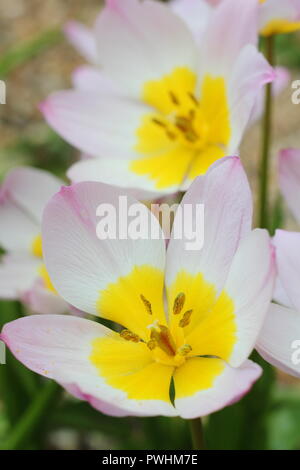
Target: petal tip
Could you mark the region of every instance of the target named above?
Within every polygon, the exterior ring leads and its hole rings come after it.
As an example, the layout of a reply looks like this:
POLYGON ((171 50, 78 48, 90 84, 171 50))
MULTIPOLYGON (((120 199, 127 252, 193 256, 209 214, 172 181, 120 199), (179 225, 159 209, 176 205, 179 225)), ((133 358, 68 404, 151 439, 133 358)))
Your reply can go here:
POLYGON ((67 38, 72 37, 76 29, 77 24, 75 20, 69 20, 64 24, 62 29, 63 31, 63 32, 67 38))
POLYGON ((49 114, 50 108, 51 110, 50 104, 48 99, 46 99, 38 104, 38 108, 41 113, 45 116, 47 116, 49 114))

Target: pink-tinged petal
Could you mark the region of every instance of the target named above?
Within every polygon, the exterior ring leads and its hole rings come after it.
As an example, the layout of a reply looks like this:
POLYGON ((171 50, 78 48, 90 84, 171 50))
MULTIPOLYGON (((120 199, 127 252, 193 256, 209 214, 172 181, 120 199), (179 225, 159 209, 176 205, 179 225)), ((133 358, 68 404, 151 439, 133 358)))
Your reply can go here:
MULTIPOLYGON (((272 92, 274 99, 287 87, 291 79, 291 75, 287 68, 281 67, 275 67, 275 72, 276 76, 272 86, 272 92)), ((259 93, 251 116, 250 124, 251 124, 262 117, 264 112, 265 91, 263 87, 259 93)))
POLYGON ((31 251, 34 240, 40 233, 40 225, 42 212, 46 203, 51 196, 60 189, 61 182, 52 175, 44 171, 32 168, 18 167, 10 171, 0 189, 0 243, 7 251, 28 253, 31 251))
POLYGON ((98 47, 98 54, 99 60, 103 67, 104 72, 116 81, 124 91, 132 96, 140 97, 144 83, 149 80, 159 78, 171 72, 174 68, 187 66, 194 69, 197 61, 196 50, 192 34, 182 20, 165 5, 153 1, 141 2, 137 0, 117 0, 107 2, 97 21, 95 31, 98 47))
POLYGON ((69 305, 60 297, 54 293, 44 287, 42 279, 36 279, 36 280, 30 289, 26 290, 21 297, 21 301, 26 304, 29 309, 34 313, 41 314, 62 314, 67 313, 70 309, 69 305))
POLYGON ((241 399, 250 389, 255 381, 260 377, 262 370, 257 364, 251 361, 247 361, 238 368, 232 368, 224 363, 222 372, 214 380, 211 386, 197 392, 191 396, 176 398, 176 385, 178 380, 178 376, 184 373, 183 367, 189 367, 190 361, 194 361, 196 366, 195 369, 195 374, 199 375, 202 371, 202 361, 206 359, 194 358, 187 362, 182 367, 177 369, 174 376, 175 390, 175 406, 181 417, 185 419, 192 419, 208 415, 234 403, 241 399))
POLYGON ((5 250, 18 253, 30 253, 34 239, 39 235, 40 231, 39 223, 34 221, 23 209, 15 205, 15 203, 2 194, 2 198, 0 195, 0 244, 5 250))
POLYGON ((222 2, 224 0, 203 0, 207 3, 212 6, 215 6, 222 2))
POLYGON ((174 193, 179 189, 177 186, 168 188, 160 193, 155 186, 155 182, 144 176, 133 172, 130 167, 132 161, 123 159, 93 158, 80 161, 71 166, 67 173, 68 176, 73 183, 88 181, 96 181, 112 185, 121 189, 122 188, 126 189, 126 193, 129 194, 138 200, 152 200, 157 198, 161 195, 174 193))
POLYGON ((283 194, 289 207, 297 221, 300 223, 300 149, 285 149, 280 152, 279 157, 279 177, 280 187, 283 194))
POLYGON ((268 0, 260 6, 259 25, 260 30, 263 35, 267 35, 282 32, 281 28, 277 28, 275 22, 275 28, 273 23, 274 22, 280 21, 284 20, 288 22, 300 22, 300 0, 271 0, 273 1, 268 0))
POLYGON ((205 0, 172 0, 170 3, 170 7, 178 16, 182 18, 184 22, 188 25, 194 36, 199 45, 201 41, 211 14, 212 14, 212 8, 210 4, 205 0))
POLYGON ((92 341, 99 337, 108 336, 112 333, 110 330, 95 322, 75 317, 64 315, 33 315, 9 323, 4 326, 0 337, 6 344, 17 359, 33 371, 50 378, 68 383, 71 383, 75 373, 77 378, 91 373, 95 375, 92 364, 88 360, 92 341))
POLYGON ((212 75, 221 76, 230 74, 231 69, 234 63, 244 46, 251 44, 256 45, 258 36, 257 35, 258 9, 259 5, 257 0, 248 0, 244 2, 242 8, 240 2, 235 0, 228 0, 220 3, 214 10, 207 25, 202 44, 203 49, 202 53, 200 66, 204 74, 208 73, 212 75))
POLYGON ((69 41, 73 46, 88 62, 93 63, 98 63, 97 51, 96 42, 92 29, 87 28, 86 26, 79 22, 72 20, 65 24, 64 29, 64 33, 69 41))
POLYGON ((59 190, 63 182, 50 173, 33 167, 15 167, 7 175, 1 188, 0 199, 7 198, 14 202, 16 206, 17 206, 27 213, 40 223, 43 211, 45 205, 52 196, 59 190))
POLYGON ((122 409, 118 407, 111 403, 106 402, 103 400, 96 399, 94 396, 83 392, 77 385, 71 384, 60 383, 60 385, 64 387, 70 394, 79 399, 89 402, 90 405, 99 411, 105 414, 116 417, 123 417, 128 416, 128 411, 122 409))
POLYGON ((72 79, 74 87, 81 90, 105 93, 114 94, 118 94, 119 92, 116 85, 97 68, 91 66, 85 65, 79 67, 74 71, 72 75, 72 79))
POLYGON ((38 268, 40 261, 29 256, 23 255, 6 255, 1 258, 0 269, 0 298, 5 299, 19 299, 25 291, 32 287, 38 275, 38 268))
POLYGON ((276 259, 279 279, 288 298, 292 307, 300 311, 300 291, 299 287, 300 277, 300 233, 296 232, 290 232, 282 230, 277 230, 273 240, 276 251, 276 259))
POLYGON ((277 279, 276 279, 274 291, 273 298, 275 302, 284 306, 287 307, 293 308, 292 304, 278 276, 277 275, 277 279))
MULTIPOLYGON (((105 219, 104 214, 96 213, 101 203, 103 209, 113 211, 111 222, 120 217, 125 223, 132 220, 132 216, 128 216, 128 210, 134 210, 145 213, 145 207, 130 197, 123 195, 115 188, 104 184, 93 182, 86 182, 63 188, 49 203, 44 212, 42 232, 45 261, 49 273, 54 286, 60 295, 68 302, 83 311, 98 315, 99 311, 97 305, 98 300, 109 284, 114 283, 122 276, 128 275, 135 267, 147 265, 155 269, 163 271, 165 262, 165 245, 157 219, 148 211, 146 215, 149 219, 148 229, 155 227, 160 238, 151 240, 148 230, 145 239, 133 239, 123 225, 124 234, 116 233, 116 238, 98 239, 97 234, 97 225, 105 219)), ((116 230, 120 226, 116 221, 116 230)), ((131 318, 125 320, 130 322, 131 318)))
MULTIPOLYGON (((177 414, 173 406, 166 401, 155 399, 141 400, 129 398, 125 391, 114 387, 108 383, 106 378, 91 360, 95 340, 108 339, 117 349, 121 343, 125 343, 125 349, 131 356, 123 356, 124 361, 128 361, 128 373, 133 375, 138 372, 133 368, 138 362, 137 355, 143 349, 151 357, 150 351, 140 343, 129 343, 121 339, 119 335, 98 323, 81 318, 64 315, 35 315, 20 319, 5 325, 0 336, 17 359, 30 369, 44 376, 55 380, 77 397, 88 401, 95 407, 108 414, 120 416, 130 415, 147 416, 162 414, 169 416, 173 416, 177 414)), ((145 357, 145 366, 150 365, 145 357)), ((156 367, 162 367, 158 363, 156 367)))
POLYGON ((276 75, 274 70, 267 62, 262 54, 258 52, 256 48, 252 45, 248 45, 242 49, 238 58, 235 63, 230 77, 228 80, 228 94, 231 129, 231 137, 229 145, 229 152, 235 152, 239 145, 251 116, 254 106, 263 86, 268 83, 274 80, 276 75))
POLYGON ((187 243, 191 242, 183 230, 184 235, 181 240, 173 238, 182 228, 180 217, 175 218, 172 237, 168 247, 166 280, 167 284, 171 284, 179 270, 185 270, 191 274, 202 273, 207 282, 213 283, 217 291, 222 289, 228 273, 232 260, 241 240, 251 230, 252 208, 252 198, 247 178, 239 158, 235 157, 229 157, 221 160, 212 166, 205 176, 197 178, 184 197, 181 204, 182 210, 190 204, 193 209, 193 231, 198 225, 198 231, 202 229, 202 220, 197 222, 195 218, 196 210, 196 204, 204 204, 204 245, 195 251, 188 248, 187 243))
POLYGON ((293 376, 300 377, 300 312, 292 309, 273 304, 270 308, 258 340, 256 348, 264 359, 276 367, 293 376))
POLYGON ((139 128, 142 116, 149 113, 149 108, 141 103, 103 92, 96 93, 92 91, 74 90, 53 93, 40 107, 48 123, 65 139, 80 150, 94 156, 132 159, 137 155, 134 149, 136 145, 136 129, 139 128))
POLYGON ((229 364, 234 367, 239 367, 247 358, 253 349, 265 319, 272 298, 275 280, 276 271, 274 251, 268 234, 266 230, 255 229, 241 243, 233 260, 224 288, 225 291, 233 301, 234 305, 236 328, 236 341, 233 351, 229 360, 229 364))

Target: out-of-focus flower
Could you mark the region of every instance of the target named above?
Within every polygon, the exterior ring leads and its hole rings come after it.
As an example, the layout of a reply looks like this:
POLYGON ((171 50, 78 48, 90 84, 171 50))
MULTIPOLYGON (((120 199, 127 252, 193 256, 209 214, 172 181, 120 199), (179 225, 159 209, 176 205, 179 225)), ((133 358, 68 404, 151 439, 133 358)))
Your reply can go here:
POLYGON ((300 0, 259 0, 261 4, 259 19, 259 26, 260 32, 263 36, 267 36, 275 34, 288 33, 300 30, 300 0))
MULTIPOLYGON (((173 0, 170 5, 174 12, 180 16, 187 24, 192 31, 196 39, 201 41, 203 32, 206 30, 212 11, 212 7, 207 0, 173 0)), ((65 27, 65 35, 72 44, 85 58, 90 63, 96 65, 97 61, 96 46, 96 39, 93 30, 88 28, 82 24, 75 21, 69 21, 65 27)), ((88 90, 98 92, 102 83, 105 88, 109 88, 112 93, 116 92, 116 89, 96 68, 89 65, 84 65, 77 68, 72 75, 73 84, 75 88, 88 90)), ((281 67, 275 67, 275 76, 272 90, 274 98, 278 95, 287 87, 290 80, 290 74, 287 68, 281 67)), ((264 106, 264 89, 262 88, 257 97, 249 123, 250 125, 262 117, 264 106)))
POLYGON ((155 194, 173 193, 180 189, 185 190, 197 175, 204 174, 212 163, 228 154, 236 152, 250 117, 257 96, 262 86, 274 78, 274 72, 255 47, 257 36, 257 1, 252 0, 241 10, 234 0, 229 0, 216 9, 209 20, 205 34, 205 40, 198 47, 184 22, 166 6, 153 1, 141 2, 134 0, 109 0, 99 17, 95 29, 98 52, 98 62, 103 69, 83 69, 84 78, 77 73, 77 89, 55 93, 42 104, 41 108, 48 122, 65 138, 84 152, 97 157, 79 162, 71 168, 69 175, 73 181, 96 180, 122 187, 138 188, 144 192, 155 194))
MULTIPOLYGON (((280 66, 274 68, 275 72, 275 78, 272 85, 272 94, 275 99, 285 88, 287 88, 291 80, 291 75, 288 69, 284 67, 278 67, 280 66)), ((253 124, 256 121, 262 117, 264 111, 265 97, 265 93, 263 88, 259 94, 256 100, 249 124, 253 124)))
POLYGON ((57 295, 43 262, 42 250, 41 225, 42 213, 47 201, 60 189, 62 182, 50 174, 34 168, 19 167, 10 171, 0 189, 0 245, 6 250, 6 254, 2 257, 0 267, 0 298, 7 299, 18 299, 25 303, 34 313, 63 313, 69 309, 66 302, 57 295))
MULTIPOLYGON (((300 29, 300 0, 256 0, 260 3, 258 29, 261 35, 266 36, 276 34, 289 33, 300 29)), ((212 13, 213 9, 222 3, 225 3, 229 0, 173 0, 173 5, 174 11, 184 19, 198 39, 202 39, 203 26, 212 13)), ((244 8, 247 1, 235 0, 240 9, 244 8)))
MULTIPOLYGON (((276 251, 276 256, 278 275, 274 298, 278 304, 272 304, 259 340, 257 349, 264 358, 272 364, 286 372, 300 378, 300 291, 299 287, 300 279, 300 233, 281 230, 277 230, 273 241, 276 251)), ((279 177, 281 189, 290 208, 298 222, 300 223, 300 150, 294 149, 284 149, 279 156, 279 177)))
POLYGON ((300 225, 300 149, 289 148, 281 151, 279 155, 279 182, 281 190, 290 209, 297 221, 300 225))
POLYGON ((170 8, 179 16, 183 19, 193 33, 196 41, 200 43, 207 28, 207 25, 213 12, 213 6, 214 6, 211 2, 204 0, 172 0, 169 4, 170 8))
POLYGON ((262 356, 269 362, 280 369, 296 377, 300 377, 300 293, 299 289, 300 275, 300 233, 281 230, 277 230, 273 241, 276 251, 276 258, 278 273, 278 279, 275 294, 275 300, 281 304, 271 304, 267 317, 257 344, 257 349, 262 356))
MULTIPOLYGON (((55 287, 64 298, 80 309, 114 322, 122 327, 119 334, 93 321, 65 316, 41 316, 29 317, 7 324, 2 331, 1 338, 21 362, 31 369, 60 383, 76 396, 89 402, 98 409, 108 414, 120 416, 130 415, 149 416, 158 414, 191 418, 208 414, 236 401, 244 395, 261 373, 260 367, 247 359, 256 341, 272 296, 275 271, 272 251, 268 233, 263 230, 251 230, 252 207, 251 195, 246 176, 238 158, 228 158, 215 164, 204 177, 197 178, 183 199, 181 207, 192 206, 194 216, 197 203, 205 204, 204 247, 197 251, 187 251, 186 244, 190 237, 172 237, 167 250, 163 238, 126 239, 122 238, 99 240, 96 235, 98 221, 96 215, 100 203, 109 204, 118 209, 120 192, 115 188, 95 182, 83 182, 62 189, 46 206, 43 221, 43 235, 46 265, 55 287), (173 378, 175 392, 174 405, 170 398, 170 386, 173 378)), ((182 218, 177 211, 173 228, 175 234, 182 228, 182 218)), ((129 197, 128 208, 134 204, 134 213, 146 208, 129 197)), ((156 218, 149 212, 152 230, 159 233, 160 228, 156 218)))

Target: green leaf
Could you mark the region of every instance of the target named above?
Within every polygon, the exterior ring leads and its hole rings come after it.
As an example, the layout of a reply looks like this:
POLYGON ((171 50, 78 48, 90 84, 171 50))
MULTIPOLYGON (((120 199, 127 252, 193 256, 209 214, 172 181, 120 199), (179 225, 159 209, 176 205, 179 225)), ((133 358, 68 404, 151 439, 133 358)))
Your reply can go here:
MULTIPOLYGON (((6 356, 6 364, 0 366, 0 396, 3 402, 8 419, 11 424, 12 425, 16 423, 20 415, 22 414, 34 395, 38 390, 38 378, 34 373, 27 369, 18 361, 17 361, 7 349, 6 356)), ((12 321, 22 316, 22 306, 17 302, 0 301, 0 331, 5 323, 12 321)))
POLYGON ((300 392, 299 388, 285 387, 277 387, 274 392, 273 397, 273 408, 267 420, 267 424, 269 431, 269 448, 273 450, 300 450, 300 392))
POLYGON ((24 43, 19 44, 6 52, 0 59, 0 78, 2 79, 6 78, 9 73, 17 67, 21 65, 31 59, 51 46, 55 45, 63 38, 62 33, 58 30, 50 30, 43 33, 32 40, 24 43))

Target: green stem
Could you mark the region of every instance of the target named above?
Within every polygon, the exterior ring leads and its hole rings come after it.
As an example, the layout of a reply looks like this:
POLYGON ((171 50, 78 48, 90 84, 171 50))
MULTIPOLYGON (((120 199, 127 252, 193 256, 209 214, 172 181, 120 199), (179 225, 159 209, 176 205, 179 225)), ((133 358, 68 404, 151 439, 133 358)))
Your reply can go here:
MULTIPOLYGON (((262 145, 261 162, 260 166, 261 170, 260 179, 260 205, 259 226, 262 228, 269 228, 269 217, 268 213, 269 207, 269 174, 270 152, 272 121, 272 83, 268 83, 266 86, 265 101, 265 108, 262 131, 262 145)), ((265 54, 267 59, 272 67, 274 64, 274 44, 275 40, 274 36, 270 36, 265 39, 266 43, 266 52, 265 54)))
POLYGON ((198 419, 194 419, 188 420, 189 422, 190 431, 192 440, 193 450, 203 450, 205 449, 205 445, 203 429, 201 418, 196 418, 198 419))
POLYGON ((45 384, 42 390, 37 395, 35 399, 31 403, 14 427, 11 433, 0 446, 0 450, 16 450, 21 448, 30 438, 37 429, 43 419, 60 391, 60 387, 53 381, 49 379, 45 384))

